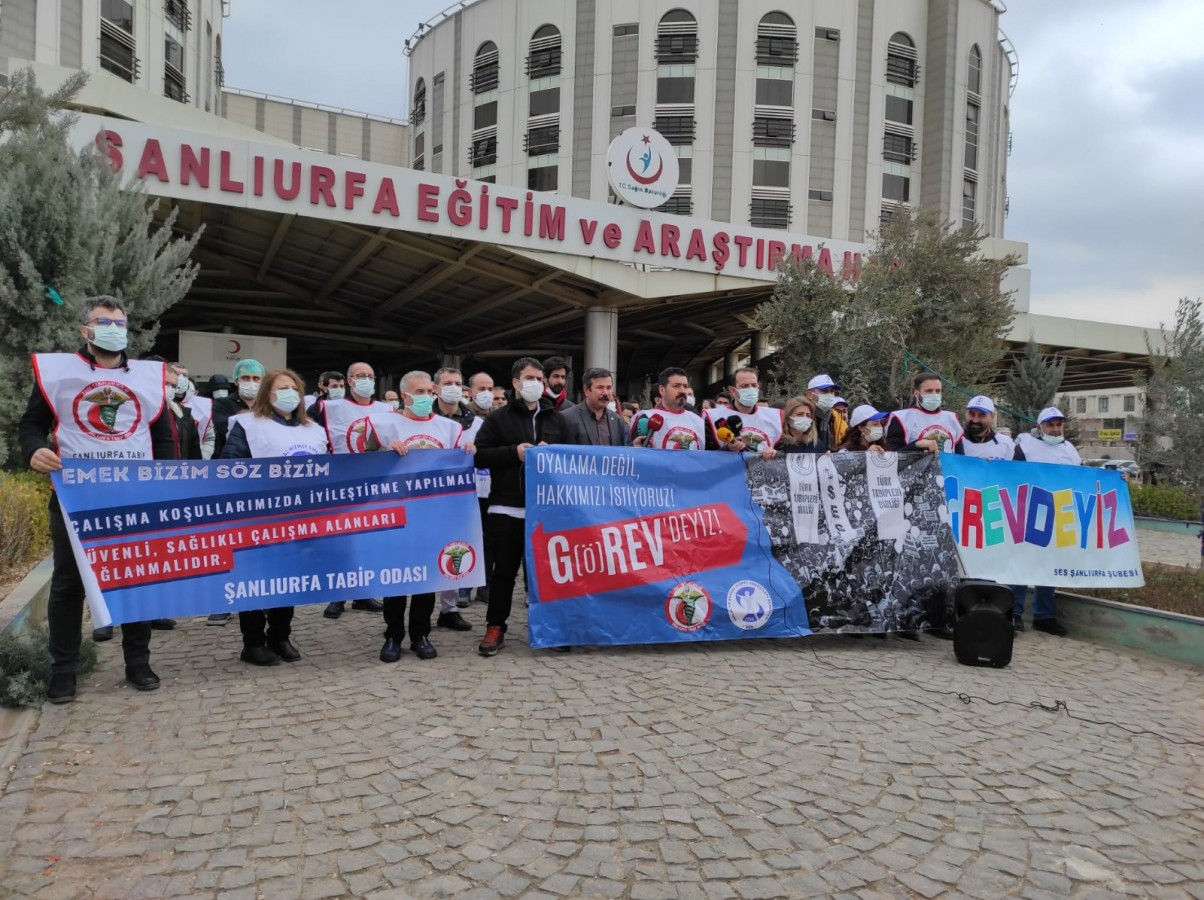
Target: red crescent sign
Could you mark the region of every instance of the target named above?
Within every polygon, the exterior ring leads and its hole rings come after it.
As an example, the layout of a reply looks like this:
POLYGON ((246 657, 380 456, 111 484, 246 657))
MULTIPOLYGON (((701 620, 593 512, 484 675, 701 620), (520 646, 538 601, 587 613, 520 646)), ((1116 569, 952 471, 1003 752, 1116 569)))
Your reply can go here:
POLYGON ((233 354, 237 354, 241 352, 241 343, 238 341, 233 339, 229 339, 228 344, 232 345, 232 349, 228 351, 233 354))
POLYGON ((630 161, 630 150, 627 156, 627 169, 631 177, 640 184, 646 185, 654 183, 659 179, 663 172, 664 168, 664 160, 658 157, 658 168, 654 174, 648 177, 642 177, 635 172, 630 161))

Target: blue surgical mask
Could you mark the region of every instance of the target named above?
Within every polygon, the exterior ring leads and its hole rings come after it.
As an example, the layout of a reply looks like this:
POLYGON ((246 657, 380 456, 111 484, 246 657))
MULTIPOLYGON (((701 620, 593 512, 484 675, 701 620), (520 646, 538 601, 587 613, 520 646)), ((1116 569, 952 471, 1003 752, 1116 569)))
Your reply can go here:
POLYGON ((419 418, 424 418, 432 414, 435 398, 429 395, 409 395, 408 407, 413 414, 419 418))
POLYGON ((345 399, 345 388, 340 386, 341 387, 332 387, 328 389, 328 398, 332 400, 345 399))
POLYGON ((1042 438, 1047 444, 1054 445, 1060 444, 1064 442, 1064 435, 1054 435, 1043 433, 1042 434, 1042 438))
POLYGON ((939 393, 921 395, 920 402, 923 409, 930 412, 934 412, 941 408, 942 402, 942 394, 939 393))
POLYGON ((372 377, 359 377, 353 380, 352 385, 354 393, 360 397, 365 399, 371 397, 375 389, 375 379, 372 377))
POLYGON ((274 407, 280 411, 285 413, 290 414, 296 410, 300 404, 300 395, 296 389, 278 389, 274 393, 275 396, 274 407))
POLYGON ((128 332, 126 328, 115 325, 95 325, 93 331, 92 344, 105 351, 115 353, 125 350, 128 344, 128 332))
POLYGON ((751 408, 755 406, 759 398, 759 388, 755 387, 750 387, 737 390, 737 398, 740 405, 747 408, 751 408))

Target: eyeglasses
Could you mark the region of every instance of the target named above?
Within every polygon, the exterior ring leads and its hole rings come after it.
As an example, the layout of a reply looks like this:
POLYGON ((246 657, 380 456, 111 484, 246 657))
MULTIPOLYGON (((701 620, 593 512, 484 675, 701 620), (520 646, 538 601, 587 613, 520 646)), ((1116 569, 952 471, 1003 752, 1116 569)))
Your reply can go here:
POLYGON ((126 328, 128 324, 127 320, 123 318, 116 319, 107 317, 99 317, 92 320, 89 324, 93 326, 110 326, 114 325, 121 328, 126 328))

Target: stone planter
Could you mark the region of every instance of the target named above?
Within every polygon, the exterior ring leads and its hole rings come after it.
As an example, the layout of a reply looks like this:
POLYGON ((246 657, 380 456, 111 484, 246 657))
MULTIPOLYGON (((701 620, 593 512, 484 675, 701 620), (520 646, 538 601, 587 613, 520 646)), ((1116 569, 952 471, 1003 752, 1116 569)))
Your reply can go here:
POLYGON ((39 625, 45 623, 50 580, 53 569, 53 557, 47 556, 5 597, 0 599, 0 631, 19 631, 30 625, 39 625))
POLYGON ((1057 591, 1057 618, 1066 625, 1074 636, 1081 636, 1091 640, 1130 648, 1204 668, 1204 619, 1070 593, 1057 591))

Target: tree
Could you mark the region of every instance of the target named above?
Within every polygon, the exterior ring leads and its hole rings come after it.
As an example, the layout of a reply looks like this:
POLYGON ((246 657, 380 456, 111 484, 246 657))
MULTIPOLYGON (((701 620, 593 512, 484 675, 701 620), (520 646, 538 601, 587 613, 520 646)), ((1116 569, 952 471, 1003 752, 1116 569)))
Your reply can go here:
MULTIPOLYGON (((1027 343, 1023 353, 1015 359, 1005 379, 1002 394, 1008 413, 1008 423, 1015 434, 1032 428, 1040 410, 1052 404, 1065 373, 1066 361, 1055 357, 1048 357, 1040 352, 1035 341, 1031 339, 1027 343)), ((1069 416, 1073 411, 1062 405, 1063 411, 1069 416)))
POLYGON ((33 383, 29 353, 78 349, 79 300, 88 295, 109 294, 125 300, 131 335, 129 353, 134 356, 154 345, 160 315, 184 297, 199 270, 188 260, 199 236, 173 238, 174 211, 163 221, 155 222, 155 203, 139 189, 123 187, 99 152, 74 148, 68 134, 75 118, 66 109, 88 78, 78 73, 49 97, 38 88, 31 71, 21 70, 0 91, 0 310, 5 326, 0 335, 0 382, 8 386, 0 400, 0 465, 13 454, 16 426, 33 383))
POLYGON ((784 265, 772 298, 758 309, 757 322, 777 348, 776 380, 786 386, 803 386, 811 375, 822 372, 832 375, 854 400, 901 405, 907 402, 912 386, 904 375, 906 352, 920 358, 949 381, 970 390, 988 382, 1003 352, 1003 340, 1014 316, 1010 293, 999 290, 1002 277, 1015 258, 987 259, 981 255, 982 232, 955 227, 931 213, 900 209, 873 241, 856 280, 844 273, 834 278, 821 271, 814 260, 784 265))
POLYGON ((1185 486, 1204 497, 1204 319, 1201 299, 1191 300, 1185 297, 1179 300, 1174 329, 1169 331, 1162 325, 1165 346, 1156 350, 1148 332, 1146 338, 1151 364, 1149 373, 1141 382, 1146 397, 1143 428, 1140 440, 1143 466, 1155 466, 1160 480, 1185 486))

